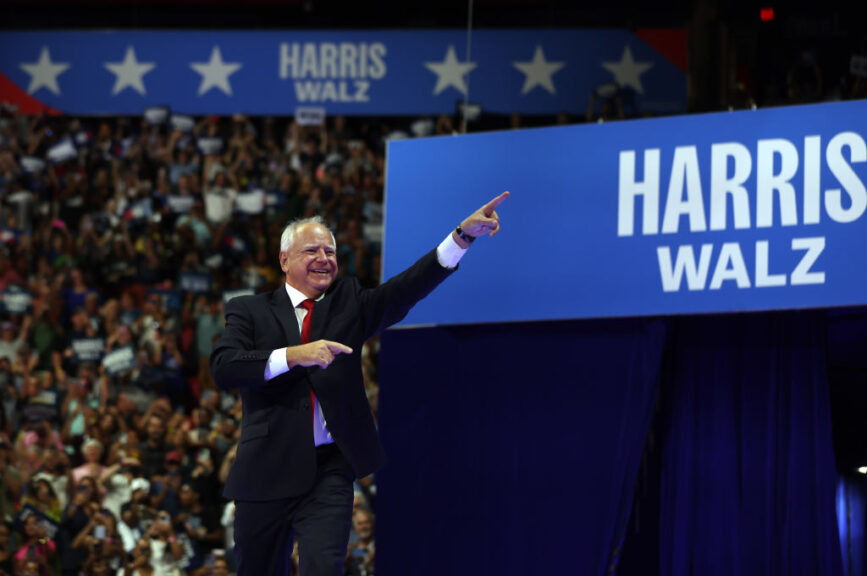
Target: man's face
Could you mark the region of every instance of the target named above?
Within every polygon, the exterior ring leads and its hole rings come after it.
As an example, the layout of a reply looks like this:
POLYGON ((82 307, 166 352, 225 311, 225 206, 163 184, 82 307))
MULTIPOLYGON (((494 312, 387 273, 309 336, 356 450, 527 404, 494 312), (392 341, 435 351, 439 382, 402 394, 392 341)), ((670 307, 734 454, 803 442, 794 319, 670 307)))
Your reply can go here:
POLYGON ((337 273, 336 247, 328 230, 324 226, 314 223, 308 223, 296 229, 294 240, 288 251, 280 253, 281 268, 286 275, 286 281, 292 286, 310 298, 317 298, 329 287, 336 277, 337 273))
POLYGON ((180 490, 178 496, 180 505, 185 508, 188 508, 194 504, 195 497, 194 493, 191 488, 187 485, 183 485, 180 490))
POLYGON ((365 540, 369 539, 371 537, 373 528, 372 519, 366 512, 357 512, 354 518, 354 528, 356 533, 360 539, 365 540))
POLYGON ((165 432, 165 427, 161 419, 152 417, 148 422, 147 429, 147 433, 150 439, 157 441, 162 440, 165 432))

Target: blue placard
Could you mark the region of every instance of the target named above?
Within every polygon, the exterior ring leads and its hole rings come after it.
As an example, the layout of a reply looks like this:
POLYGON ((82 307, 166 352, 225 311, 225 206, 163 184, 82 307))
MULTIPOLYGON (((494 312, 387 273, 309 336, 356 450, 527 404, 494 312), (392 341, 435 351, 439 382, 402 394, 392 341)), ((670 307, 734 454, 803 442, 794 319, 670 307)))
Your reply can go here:
POLYGON ((45 530, 45 537, 49 539, 55 539, 60 526, 56 521, 42 511, 30 504, 24 504, 21 508, 16 517, 16 525, 22 527, 25 520, 31 515, 36 516, 38 525, 42 526, 45 530))
POLYGON ((171 212, 177 214, 186 214, 190 212, 194 203, 195 197, 191 195, 171 195, 167 197, 166 202, 171 212))
POLYGON ((623 88, 623 103, 633 114, 686 111, 686 36, 684 30, 637 30, 524 29, 474 31, 470 59, 467 55, 465 30, 267 31, 129 31, 5 32, 0 35, 0 95, 0 99, 16 104, 23 112, 38 113, 46 107, 69 114, 140 115, 146 107, 168 106, 158 117, 166 122, 170 111, 183 114, 294 114, 298 107, 318 107, 330 115, 406 115, 452 113, 468 94, 483 110, 503 114, 585 114, 591 93, 597 91, 601 100, 611 96, 614 83, 623 88))
POLYGON ((77 363, 98 362, 102 359, 105 349, 105 340, 100 337, 95 337, 91 338, 75 338, 71 340, 70 346, 73 352, 74 359, 77 363))
POLYGON ((861 305, 867 303, 867 270, 862 252, 867 242, 867 144, 867 101, 841 103, 392 142, 388 149, 384 276, 390 278, 437 244, 467 213, 505 189, 513 193, 499 209, 504 227, 498 237, 478 239, 461 262, 461 269, 411 312, 404 324, 495 322, 621 316, 719 312, 861 305))
POLYGON ((102 364, 105 368, 106 373, 110 376, 118 375, 136 368, 138 364, 134 347, 132 346, 124 346, 108 353, 102 360, 102 364))
POLYGON ((208 273, 185 271, 178 273, 178 287, 180 291, 185 292, 205 293, 210 291, 211 283, 211 277, 208 273))
POLYGON ((178 290, 158 289, 148 289, 148 295, 156 295, 159 297, 161 305, 171 312, 176 312, 180 310, 181 306, 181 294, 178 290))
POLYGON ((2 304, 2 310, 9 314, 23 314, 32 311, 32 294, 25 288, 15 284, 9 284, 0 294, 0 304, 2 304))

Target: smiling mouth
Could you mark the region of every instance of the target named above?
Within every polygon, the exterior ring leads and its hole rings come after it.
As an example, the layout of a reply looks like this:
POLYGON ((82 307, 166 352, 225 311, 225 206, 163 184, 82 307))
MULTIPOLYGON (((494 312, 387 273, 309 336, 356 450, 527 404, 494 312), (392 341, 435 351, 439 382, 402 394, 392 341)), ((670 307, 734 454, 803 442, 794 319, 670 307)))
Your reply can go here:
POLYGON ((322 275, 330 275, 330 270, 320 269, 314 269, 310 271, 315 274, 322 275))

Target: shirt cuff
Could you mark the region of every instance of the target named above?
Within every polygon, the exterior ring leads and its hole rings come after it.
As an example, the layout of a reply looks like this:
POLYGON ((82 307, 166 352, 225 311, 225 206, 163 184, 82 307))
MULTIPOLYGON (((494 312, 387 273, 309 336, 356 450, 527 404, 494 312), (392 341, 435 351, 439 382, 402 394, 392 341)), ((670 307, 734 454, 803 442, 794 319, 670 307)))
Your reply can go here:
POLYGON ((454 241, 451 231, 437 248, 437 258, 439 262, 443 267, 451 269, 456 267, 459 262, 468 249, 463 248, 454 241))
POLYGON ((266 365, 265 372, 265 381, 268 381, 276 377, 289 371, 289 367, 286 358, 286 347, 274 350, 271 354, 266 365))

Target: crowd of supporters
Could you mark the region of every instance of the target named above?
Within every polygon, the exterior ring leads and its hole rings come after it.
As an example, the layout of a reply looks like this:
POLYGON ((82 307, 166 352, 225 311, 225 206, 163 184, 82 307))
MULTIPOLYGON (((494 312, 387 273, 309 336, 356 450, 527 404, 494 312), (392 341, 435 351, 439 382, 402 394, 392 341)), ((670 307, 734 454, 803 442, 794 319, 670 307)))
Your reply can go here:
MULTIPOLYGON (((341 117, 322 126, 300 127, 290 120, 206 117, 194 120, 151 111, 142 118, 83 119, 64 117, 23 117, 5 107, 0 122, 0 449, 0 575, 62 574, 193 575, 228 574, 233 569, 232 544, 233 505, 220 496, 240 434, 240 402, 236 393, 216 389, 207 367, 211 346, 223 329, 223 303, 232 296, 279 286, 279 239, 283 226, 293 218, 322 214, 337 236, 341 270, 372 286, 379 281, 385 126, 365 122, 350 129, 341 117)), ((351 543, 346 562, 347 574, 373 574, 375 483, 369 477, 358 481, 351 543)), ((366 383, 372 408, 376 411, 375 343, 367 343, 364 359, 366 383)))

